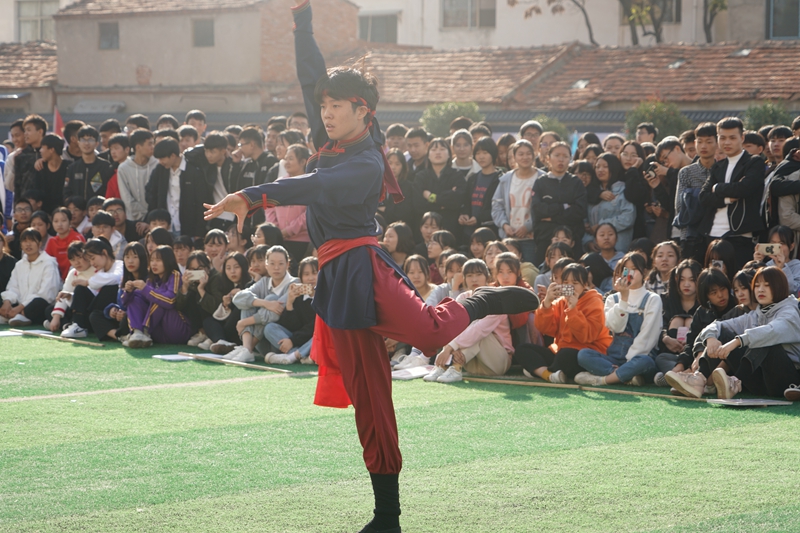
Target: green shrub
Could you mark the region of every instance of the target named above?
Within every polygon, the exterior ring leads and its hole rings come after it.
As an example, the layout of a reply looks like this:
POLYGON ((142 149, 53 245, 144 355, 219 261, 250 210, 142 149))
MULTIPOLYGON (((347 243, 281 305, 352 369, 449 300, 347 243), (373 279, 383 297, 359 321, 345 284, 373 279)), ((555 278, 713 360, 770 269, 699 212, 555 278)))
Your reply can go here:
POLYGON ((747 108, 744 115, 744 121, 746 129, 753 130, 757 130, 766 125, 791 125, 793 118, 782 102, 766 102, 759 105, 752 105, 747 108))
POLYGON ((658 130, 657 141, 671 135, 678 136, 695 125, 682 113, 676 104, 655 99, 641 102, 632 110, 626 114, 626 131, 629 139, 634 139, 637 125, 644 122, 652 122, 658 130))
POLYGON ((448 137, 450 132, 449 127, 452 120, 462 116, 469 118, 476 122, 484 120, 484 116, 480 113, 478 105, 473 102, 445 102, 447 103, 435 104, 427 107, 423 113, 421 120, 422 126, 430 133, 436 137, 448 137))

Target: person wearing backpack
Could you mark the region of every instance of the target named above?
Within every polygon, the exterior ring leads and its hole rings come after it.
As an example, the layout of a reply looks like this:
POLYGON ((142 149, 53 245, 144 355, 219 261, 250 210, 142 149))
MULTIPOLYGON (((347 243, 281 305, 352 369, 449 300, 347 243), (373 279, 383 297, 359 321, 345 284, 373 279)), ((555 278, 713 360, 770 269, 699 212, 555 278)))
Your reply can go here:
POLYGON ((703 263, 706 247, 706 240, 704 235, 700 233, 698 228, 705 212, 699 201, 699 194, 702 187, 710 175, 711 168, 715 162, 715 155, 717 151, 717 132, 716 125, 710 122, 706 122, 699 125, 695 130, 697 157, 694 162, 679 171, 675 200, 675 216, 673 225, 680 230, 681 257, 686 259, 691 258, 703 263))

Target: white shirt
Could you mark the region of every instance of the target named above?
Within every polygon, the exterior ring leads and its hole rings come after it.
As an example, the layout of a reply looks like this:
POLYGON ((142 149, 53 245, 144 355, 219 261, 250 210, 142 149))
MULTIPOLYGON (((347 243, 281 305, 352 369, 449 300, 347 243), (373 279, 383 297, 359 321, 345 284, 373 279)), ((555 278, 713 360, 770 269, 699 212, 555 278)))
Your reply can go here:
POLYGON ((16 263, 6 288, 0 295, 0 299, 9 301, 13 304, 21 304, 26 306, 37 298, 41 298, 50 303, 54 303, 61 285, 61 280, 57 263, 55 259, 42 251, 34 262, 29 262, 27 254, 16 263))
POLYGON ((509 204, 510 208, 509 221, 511 227, 517 229, 525 226, 525 222, 531 218, 531 191, 538 175, 536 172, 529 179, 520 179, 515 171, 510 182, 509 193, 509 204))
MULTIPOLYGON (((725 199, 726 205, 718 210, 715 215, 710 234, 713 237, 721 237, 730 231, 730 226, 727 214, 727 204, 732 203, 727 199, 725 199)), ((741 153, 733 157, 728 157, 728 164, 725 177, 725 183, 730 183, 730 182, 734 168, 741 158, 744 152, 743 150, 741 153)))
POLYGON ((170 215, 172 223, 172 230, 179 233, 181 229, 180 220, 180 179, 181 173, 186 169, 186 160, 182 156, 181 162, 177 170, 170 169, 170 173, 167 196, 167 209, 170 215))
MULTIPOLYGON (((228 193, 224 185, 221 171, 221 167, 217 166, 217 179, 214 188, 213 194, 215 203, 218 203, 227 196, 228 193)), ((218 218, 228 221, 234 221, 234 216, 232 213, 224 212, 218 218)))

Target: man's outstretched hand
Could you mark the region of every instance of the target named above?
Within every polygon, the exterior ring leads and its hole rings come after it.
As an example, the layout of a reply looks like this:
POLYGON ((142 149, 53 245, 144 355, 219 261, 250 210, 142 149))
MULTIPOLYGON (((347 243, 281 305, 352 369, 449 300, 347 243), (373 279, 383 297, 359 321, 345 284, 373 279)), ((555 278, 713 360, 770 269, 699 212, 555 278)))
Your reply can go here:
POLYGON ((240 234, 243 230, 244 222, 247 216, 248 211, 248 207, 244 199, 237 194, 229 194, 218 203, 213 205, 203 203, 206 210, 204 214, 204 220, 211 220, 218 217, 225 212, 233 213, 237 218, 237 227, 240 234))

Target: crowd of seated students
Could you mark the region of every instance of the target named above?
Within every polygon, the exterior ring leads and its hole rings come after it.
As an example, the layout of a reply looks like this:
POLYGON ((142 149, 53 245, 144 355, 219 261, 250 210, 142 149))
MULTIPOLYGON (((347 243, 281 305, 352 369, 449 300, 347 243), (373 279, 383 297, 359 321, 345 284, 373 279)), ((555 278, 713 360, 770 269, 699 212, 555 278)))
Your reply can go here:
MULTIPOLYGON (((640 124, 634 141, 612 133, 602 140, 591 132, 581 135, 576 153, 558 135, 529 120, 515 134, 494 135, 490 124, 454 119, 447 139, 396 123, 386 130, 386 158, 406 198, 400 203, 385 202, 376 213, 383 247, 406 273, 408 282, 429 305, 467 295, 484 285, 520 285, 538 293, 542 306, 526 316, 491 316, 476 322, 434 356, 386 338, 396 369, 434 364, 426 381, 457 382, 464 372, 498 376, 518 364, 526 375, 557 383, 670 385, 676 394, 732 396, 742 391, 778 397, 800 381, 800 316, 795 299, 800 289, 798 199, 800 195, 800 122, 746 133, 739 119, 729 118, 660 140, 653 124, 640 124)), ((161 116, 154 130, 144 115, 131 115, 124 126, 110 119, 98 127, 72 120, 60 138, 35 114, 11 124, 14 143, 2 169, 5 190, 0 265, 0 323, 40 325, 61 336, 79 338, 92 334, 137 348, 159 343, 192 345, 244 363, 260 358, 271 364, 312 363, 313 298, 318 266, 308 235, 305 206, 279 206, 254 213, 240 235, 231 215, 205 222, 202 207, 244 187, 301 175, 316 148, 308 137, 308 121, 303 113, 271 119, 265 130, 253 124, 208 132, 204 113, 189 111, 182 126, 172 115, 161 116)))

